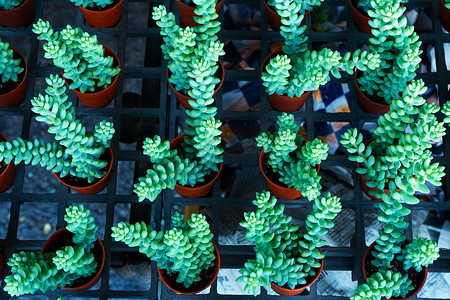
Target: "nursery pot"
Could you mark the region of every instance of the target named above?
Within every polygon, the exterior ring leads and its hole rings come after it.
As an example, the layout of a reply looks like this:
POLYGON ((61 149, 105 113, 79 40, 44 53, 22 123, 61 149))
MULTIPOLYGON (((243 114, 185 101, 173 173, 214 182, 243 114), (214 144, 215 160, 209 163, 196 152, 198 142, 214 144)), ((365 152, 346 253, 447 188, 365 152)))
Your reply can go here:
POLYGON ((189 289, 185 288, 183 283, 177 283, 173 284, 173 283, 168 281, 165 270, 160 270, 162 269, 157 268, 158 273, 160 277, 167 287, 179 294, 196 294, 204 290, 210 286, 216 279, 220 268, 220 256, 217 247, 213 242, 215 259, 214 262, 214 270, 212 278, 208 281, 206 285, 193 288, 195 282, 191 285, 189 289))
MULTIPOLYGON (((195 7, 186 4, 181 0, 177 0, 179 1, 176 1, 180 15, 181 20, 184 25, 190 27, 194 27, 199 25, 200 24, 195 21, 194 20, 194 16, 200 17, 194 13, 195 7)), ((220 9, 222 5, 224 2, 224 0, 219 0, 221 1, 218 1, 215 7, 216 13, 219 14, 220 9)))
MULTIPOLYGON (((6 167, 0 175, 0 192, 3 192, 7 190, 13 185, 15 176, 16 169, 13 161, 11 161, 6 167)), ((4 135, 0 133, 0 142, 5 141, 3 142, 8 142, 8 141, 4 135)), ((0 278, 1 280, 1 275, 0 278)))
MULTIPOLYGON (((422 288, 424 285, 426 281, 428 269, 427 267, 423 267, 421 272, 418 272, 413 269, 414 271, 412 272, 418 273, 419 279, 420 284, 413 289, 413 290, 409 292, 405 298, 400 298, 392 297, 389 299, 394 300, 404 300, 409 299, 416 295, 422 288)), ((364 255, 362 264, 363 274, 367 281, 367 277, 369 277, 373 274, 367 274, 366 265, 366 259, 372 257, 368 255, 373 250, 376 243, 376 241, 374 241, 367 249, 364 255)), ((406 245, 407 244, 411 243, 411 241, 407 239, 405 241, 406 245)), ((409 278, 410 274, 408 274, 409 278)), ((385 298, 383 297, 383 299, 387 299, 385 298)))
MULTIPOLYGON (((193 187, 187 186, 183 186, 177 183, 175 186, 175 189, 181 196, 189 198, 197 198, 202 197, 208 194, 212 187, 215 181, 218 177, 222 169, 223 162, 218 165, 219 170, 216 174, 214 178, 210 181, 206 183, 201 183, 202 185, 193 187)), ((174 139, 170 142, 170 149, 172 150, 178 148, 182 143, 186 134, 179 136, 174 139)))
MULTIPOLYGON (((283 95, 279 95, 275 93, 270 95, 266 93, 268 101, 272 108, 278 111, 285 112, 293 112, 299 110, 305 103, 308 97, 311 92, 309 91, 301 95, 301 97, 290 97, 283 95)), ((269 64, 270 60, 280 54, 284 54, 282 50, 277 51, 273 52, 267 56, 262 65, 261 73, 263 73, 267 64, 269 64)))
MULTIPOLYGON (((98 92, 88 92, 82 93, 75 89, 73 90, 81 102, 85 105, 89 107, 103 107, 111 103, 115 95, 116 87, 120 71, 115 77, 111 84, 106 88, 98 92)), ((114 60, 113 66, 119 66, 120 68, 120 63, 116 54, 112 50, 105 46, 103 46, 105 50, 104 56, 112 56, 114 60)), ((62 69, 63 78, 68 86, 73 82, 71 80, 64 78, 64 70, 62 69)))
POLYGON ((358 82, 359 75, 359 71, 357 69, 355 73, 356 91, 357 101, 359 106, 362 111, 369 113, 380 114, 384 114, 390 111, 390 105, 388 104, 382 104, 374 101, 369 98, 365 93, 360 90, 360 86, 358 82))
MULTIPOLYGON (((87 277, 83 277, 74 281, 74 282, 71 286, 63 287, 61 288, 65 289, 78 290, 83 290, 88 289, 94 286, 99 280, 101 276, 105 260, 105 253, 104 248, 102 243, 98 237, 96 237, 97 239, 94 243, 94 247, 90 252, 94 254, 95 260, 97 263, 97 271, 94 275, 94 273, 87 277)), ((65 228, 63 228, 58 230, 49 237, 47 241, 44 245, 41 251, 42 254, 54 252, 57 250, 62 250, 66 246, 73 246, 72 238, 74 234, 65 228)))
POLYGON ((18 27, 27 26, 33 22, 35 14, 35 0, 26 0, 16 8, 9 10, 0 10, 0 22, 3 26, 10 27, 18 27))
POLYGON ((105 149, 106 158, 104 160, 108 161, 108 169, 106 175, 99 180, 92 183, 86 186, 74 185, 73 183, 69 183, 66 177, 61 178, 58 173, 54 173, 58 180, 68 187, 73 189, 82 194, 95 194, 103 190, 107 185, 110 179, 113 162, 113 153, 111 147, 105 149))
MULTIPOLYGON (((178 100, 182 106, 186 109, 192 110, 193 109, 191 105, 189 104, 188 100, 195 100, 189 96, 184 94, 179 91, 176 90, 174 85, 169 81, 168 82, 168 83, 176 95, 178 100)), ((222 86, 224 81, 224 76, 225 70, 223 65, 221 61, 219 59, 218 63, 219 67, 216 73, 221 80, 219 84, 217 84, 214 90, 213 98, 215 98, 217 94, 217 93, 222 86)), ((171 74, 170 70, 167 68, 166 72, 167 78, 168 79, 170 78, 171 74)), ((176 1, 179 2, 181 1, 176 1)))
POLYGON ((4 107, 17 106, 21 105, 24 101, 26 90, 27 66, 24 56, 20 52, 13 48, 8 47, 13 50, 13 58, 15 59, 20 58, 22 62, 20 66, 24 67, 24 71, 19 75, 19 77, 23 75, 23 79, 22 80, 17 87, 10 91, 4 94, 0 94, 0 107, 4 107))
MULTIPOLYGON (((309 282, 308 280, 306 284, 294 289, 290 289, 289 287, 280 286, 275 283, 271 281, 270 282, 272 290, 281 295, 284 295, 291 296, 299 294, 305 290, 306 288, 310 286, 317 280, 321 273, 323 268, 323 257, 320 261, 321 266, 317 269, 316 270, 316 274, 309 282)), ((321 249, 319 247, 319 251, 322 253, 321 249)))
MULTIPOLYGON (((281 31, 280 26, 284 26, 281 21, 281 17, 272 7, 267 4, 266 0, 264 0, 265 9, 266 9, 267 20, 270 27, 272 29, 275 31, 281 31)), ((306 17, 307 17, 310 12, 311 11, 306 11, 304 15, 304 18, 300 25, 304 25, 306 17)))
POLYGON ((79 7, 84 17, 89 25, 93 27, 102 28, 112 27, 116 25, 119 21, 121 16, 123 0, 120 0, 116 5, 108 9, 102 10, 103 9, 98 10, 94 10, 89 7, 85 8, 80 5, 79 7))
POLYGON ((440 10, 442 26, 449 32, 450 32, 450 9, 447 9, 445 6, 444 0, 440 0, 441 4, 441 6, 440 10))

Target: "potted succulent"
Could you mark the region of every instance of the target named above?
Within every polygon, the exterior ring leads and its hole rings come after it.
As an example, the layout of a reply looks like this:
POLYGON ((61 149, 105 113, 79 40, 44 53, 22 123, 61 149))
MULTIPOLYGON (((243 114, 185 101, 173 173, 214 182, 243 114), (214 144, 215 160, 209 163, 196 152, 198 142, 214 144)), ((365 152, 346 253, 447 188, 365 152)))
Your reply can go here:
POLYGON ((223 83, 224 77, 224 68, 218 57, 224 54, 223 48, 224 44, 218 41, 217 32, 220 31, 220 21, 214 21, 218 16, 215 12, 213 6, 216 0, 193 0, 202 14, 202 18, 196 18, 200 25, 192 28, 188 27, 183 29, 175 23, 175 16, 172 12, 167 13, 166 8, 162 5, 155 7, 152 16, 160 28, 164 43, 161 47, 165 59, 168 59, 168 66, 167 73, 169 84, 175 92, 180 103, 187 109, 193 109, 188 100, 201 98, 205 99, 214 98, 223 83), (197 87, 202 86, 202 91, 197 87))
POLYGON ((25 59, 19 51, 10 47, 8 43, 4 43, 0 39, 0 107, 17 106, 23 103, 26 92, 26 83, 27 67, 25 59))
POLYGON ((264 147, 260 155, 259 162, 261 170, 267 182, 270 192, 278 198, 287 199, 294 199, 298 198, 302 195, 311 199, 318 196, 321 186, 319 182, 321 177, 317 174, 320 162, 327 159, 329 146, 317 138, 312 141, 307 141, 298 133, 300 126, 294 123, 294 117, 292 114, 282 113, 278 118, 277 122, 279 129, 274 133, 261 133, 256 139, 258 147, 264 147))
POLYGON ((33 25, 33 32, 38 34, 38 39, 48 41, 43 47, 45 51, 44 58, 53 59, 53 63, 58 67, 63 69, 63 76, 70 89, 73 89, 77 96, 83 104, 92 107, 100 107, 108 105, 114 97, 120 66, 118 59, 112 50, 99 44, 96 35, 92 36, 78 28, 73 28, 69 25, 60 32, 54 32, 49 22, 39 19, 37 23, 33 25))
POLYGON ((32 23, 35 15, 35 0, 0 0, 0 23, 7 27, 18 27, 27 26, 32 23))
POLYGON ((276 292, 283 295, 296 295, 312 284, 319 276, 322 270, 324 256, 319 247, 325 245, 325 241, 320 239, 319 235, 326 234, 334 225, 332 221, 340 211, 342 207, 338 197, 332 197, 329 192, 321 199, 315 198, 312 207, 313 212, 307 216, 305 233, 302 232, 297 224, 292 224, 292 217, 283 215, 285 205, 281 204, 275 209, 277 199, 268 192, 256 193, 256 199, 252 203, 258 207, 258 211, 244 213, 245 220, 239 224, 246 229, 246 238, 256 243, 254 250, 256 254, 256 259, 250 259, 245 264, 245 268, 240 270, 241 276, 237 278, 237 282, 246 282, 244 290, 257 296, 262 285, 267 291, 271 288, 276 292))
POLYGON ((112 227, 112 237, 117 241, 121 241, 131 247, 139 246, 139 251, 158 263, 158 273, 165 284, 171 289, 182 294, 195 294, 205 289, 213 283, 217 276, 220 266, 220 257, 217 248, 211 241, 213 235, 210 231, 209 225, 206 220, 205 216, 198 214, 192 214, 190 219, 185 224, 183 216, 176 211, 172 217, 172 224, 173 228, 165 232, 154 230, 151 225, 147 225, 143 222, 137 223, 133 225, 127 223, 121 222, 116 227, 112 227))
POLYGON ((304 16, 300 14, 301 5, 293 0, 288 0, 276 4, 278 12, 282 17, 282 22, 285 26, 281 26, 281 34, 286 40, 282 50, 271 53, 264 61, 262 67, 262 83, 266 88, 268 100, 271 106, 278 111, 291 112, 298 110, 302 107, 311 91, 318 89, 320 85, 326 84, 330 79, 330 73, 337 78, 341 78, 340 69, 352 75, 355 67, 363 71, 377 68, 379 64, 378 54, 369 54, 358 49, 352 54, 348 51, 343 57, 339 52, 324 48, 318 52, 307 50, 307 38, 304 34, 306 26, 300 26, 304 16))
POLYGON ((67 227, 59 230, 52 234, 40 253, 26 252, 14 253, 7 263, 11 268, 12 275, 8 275, 4 280, 5 284, 4 290, 12 297, 35 293, 38 289, 44 293, 50 290, 54 290, 58 287, 73 289, 87 289, 93 286, 100 279, 105 257, 105 253, 102 243, 95 235, 98 227, 94 224, 94 218, 90 215, 90 211, 81 205, 67 207, 64 218, 67 223, 67 227))
POLYGON ((357 72, 355 75, 357 90, 357 98, 360 109, 366 112, 382 114, 389 111, 389 105, 393 99, 398 99, 401 92, 405 89, 407 85, 415 76, 415 72, 421 60, 420 55, 423 52, 420 50, 421 42, 418 35, 414 31, 414 26, 407 26, 407 19, 403 15, 406 9, 405 7, 401 7, 401 0, 383 0, 370 2, 372 7, 368 11, 369 15, 374 18, 369 24, 376 29, 373 32, 374 37, 370 39, 369 49, 371 53, 378 53, 381 61, 379 68, 367 70, 362 73, 357 72))
POLYGON ((83 194, 93 194, 99 192, 107 185, 112 167, 112 152, 108 142, 115 132, 112 123, 103 121, 95 125, 94 133, 89 133, 75 116, 75 109, 65 93, 65 88, 63 79, 56 75, 50 75, 46 80, 48 85, 45 96, 40 95, 31 99, 32 111, 39 115, 36 119, 49 125, 48 132, 55 135, 57 142, 45 143, 41 138, 33 141, 25 141, 19 137, 11 142, 0 142, 0 160, 7 164, 12 162, 16 165, 22 162, 33 165, 39 164, 48 170, 52 170, 60 181, 83 194))
MULTIPOLYGON (((206 10, 210 11, 211 5, 214 5, 215 13, 218 14, 220 9, 224 2, 224 0, 216 0, 212 1, 206 0, 199 0, 195 1, 187 0, 178 0, 176 1, 180 15, 181 20, 184 25, 189 27, 193 27, 201 25, 195 21, 205 15, 206 10)), ((215 19, 219 16, 211 18, 215 19)), ((209 12, 206 13, 209 14, 209 12)))
POLYGON ((441 9, 440 7, 441 20, 442 26, 446 29, 444 30, 450 31, 450 1, 448 0, 441 0, 441 9))
POLYGON ((88 24, 93 27, 103 28, 115 26, 119 21, 121 16, 123 0, 69 0, 79 7, 88 24))
MULTIPOLYGON (((279 0, 264 0, 264 3, 266 11, 268 23, 271 28, 276 31, 281 31, 281 26, 285 25, 283 24, 281 15, 285 14, 284 9, 285 1, 279 0)), ((300 6, 299 14, 305 17, 308 15, 314 6, 320 6, 324 0, 299 0, 294 2, 300 6)), ((304 20, 302 20, 303 25, 304 20)))

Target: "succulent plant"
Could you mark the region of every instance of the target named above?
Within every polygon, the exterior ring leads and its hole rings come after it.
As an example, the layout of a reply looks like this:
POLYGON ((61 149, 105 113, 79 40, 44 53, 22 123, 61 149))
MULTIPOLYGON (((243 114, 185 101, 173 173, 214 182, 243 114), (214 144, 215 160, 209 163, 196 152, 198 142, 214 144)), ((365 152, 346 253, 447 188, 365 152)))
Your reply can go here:
POLYGON ((86 178, 90 184, 94 179, 103 177, 106 173, 104 169, 108 163, 99 158, 109 146, 108 142, 112 137, 115 131, 111 122, 102 121, 95 125, 94 133, 88 133, 80 121, 76 119, 75 110, 65 93, 64 80, 56 75, 51 75, 45 79, 49 86, 45 89, 46 95, 39 95, 31 99, 32 111, 38 115, 35 120, 49 124, 48 132, 55 135, 57 142, 45 143, 41 138, 33 141, 25 141, 19 137, 11 142, 0 142, 0 161, 7 163, 13 161, 15 165, 22 163, 34 165, 38 164, 55 173, 60 173, 60 177, 64 177, 69 174, 81 178, 86 178))
POLYGON ((9 48, 9 44, 1 41, 0 38, 0 67, 1 83, 4 83, 11 80, 11 81, 16 82, 18 81, 18 75, 24 71, 24 68, 20 67, 21 62, 21 58, 15 59, 13 57, 13 50, 9 48))
POLYGON ((21 5, 24 1, 25 0, 0 0, 0 9, 3 10, 11 10, 21 5))
POLYGON ((168 274, 174 273, 177 274, 177 283, 183 283, 186 288, 190 287, 192 283, 202 280, 199 275, 203 269, 208 269, 214 266, 215 255, 214 254, 214 247, 211 241, 213 235, 210 231, 209 225, 206 220, 205 216, 198 214, 193 214, 190 220, 184 223, 184 217, 176 212, 172 217, 172 224, 173 228, 165 232, 154 230, 151 225, 147 225, 143 222, 139 222, 134 225, 122 222, 112 228, 112 237, 117 241, 121 241, 131 247, 139 247, 139 251, 158 263, 158 267, 167 271, 168 274))
POLYGON ((327 48, 317 51, 309 51, 306 42, 307 38, 304 34, 306 26, 301 26, 305 7, 311 7, 311 2, 316 5, 320 5, 322 1, 301 1, 291 0, 281 1, 277 0, 275 7, 277 12, 281 17, 281 21, 284 26, 281 26, 281 34, 285 40, 285 44, 283 48, 284 55, 278 55, 271 59, 262 74, 263 85, 267 88, 266 91, 270 94, 286 95, 290 97, 299 97, 305 92, 315 90, 330 80, 330 73, 337 78, 341 78, 340 69, 352 75, 355 67, 363 71, 370 69, 376 69, 379 65, 379 54, 368 54, 366 51, 362 52, 359 49, 352 54, 348 52, 343 56, 337 51, 333 51, 327 48))
POLYGON ((110 56, 104 57, 104 47, 98 43, 97 36, 93 35, 92 36, 78 28, 72 28, 69 24, 60 32, 55 32, 49 22, 39 19, 37 23, 33 25, 32 31, 38 35, 37 39, 47 41, 43 47, 45 51, 44 58, 53 59, 53 63, 58 67, 63 69, 65 78, 72 81, 69 87, 71 89, 77 89, 82 93, 89 92, 93 92, 97 89, 104 89, 111 85, 113 78, 121 71, 118 66, 113 67, 113 57, 110 56))
POLYGON ((334 226, 332 221, 340 211, 342 207, 338 197, 332 197, 329 192, 322 199, 314 198, 313 212, 307 216, 305 233, 301 232, 298 225, 292 223, 292 217, 283 215, 284 209, 284 204, 275 207, 277 199, 268 192, 256 193, 256 199, 252 203, 258 207, 258 211, 244 213, 245 220, 239 224, 247 230, 245 237, 249 240, 256 243, 254 250, 256 254, 256 259, 250 259, 244 264, 245 268, 240 270, 241 276, 237 278, 237 282, 246 282, 245 291, 257 295, 261 285, 267 290, 271 289, 270 281, 282 286, 288 285, 292 290, 298 285, 306 285, 306 277, 316 275, 316 269, 321 266, 320 261, 324 256, 318 249, 326 243, 318 235, 326 234, 328 229, 334 226))
MULTIPOLYGON (((293 1, 300 6, 299 13, 299 14, 304 15, 307 11, 311 10, 314 6, 319 6, 322 4, 323 0, 295 0, 297 1, 293 1)), ((266 1, 269 6, 275 7, 277 11, 279 10, 283 10, 286 4, 284 3, 287 1, 281 0, 268 0, 266 1)))
POLYGON ((65 246, 64 250, 58 250, 54 253, 41 254, 40 252, 35 253, 22 251, 18 253, 14 253, 7 263, 11 268, 12 275, 6 276, 4 289, 11 296, 20 296, 26 294, 32 294, 39 290, 45 293, 49 290, 55 290, 58 285, 62 287, 72 284, 74 280, 91 275, 97 269, 97 264, 94 260, 94 256, 90 251, 93 247, 93 241, 89 235, 93 232, 95 240, 95 232, 98 228, 94 223, 94 218, 88 215, 91 212, 80 205, 78 206, 69 206, 66 210, 65 220, 71 220, 67 229, 74 234, 73 240, 74 246, 65 246))
POLYGON ((113 3, 115 1, 111 0, 69 0, 72 2, 77 6, 82 6, 83 8, 92 7, 98 7, 105 8, 106 5, 109 5, 113 3))
MULTIPOLYGON (((368 11, 372 9, 374 9, 374 7, 371 2, 371 0, 356 0, 358 7, 364 10, 365 13, 368 14, 368 11)), ((405 3, 409 0, 400 0, 400 3, 405 3)))
POLYGON ((444 0, 445 6, 447 9, 450 9, 450 0, 444 0))
POLYGON ((279 125, 279 129, 274 133, 261 133, 256 139, 258 147, 263 147, 264 153, 269 155, 269 162, 274 172, 280 176, 279 181, 302 192, 302 195, 311 199, 318 196, 321 186, 319 182, 321 177, 317 173, 316 166, 323 160, 327 158, 329 146, 318 139, 309 141, 302 145, 304 139, 298 134, 299 126, 294 123, 294 117, 292 114, 282 113, 278 118, 277 124, 279 125))
POLYGON ((411 280, 409 280, 407 274, 403 275, 399 272, 394 273, 390 270, 380 270, 367 279, 367 283, 358 286, 353 296, 350 297, 351 300, 370 300, 381 299, 381 297, 385 297, 386 299, 390 299, 394 295, 399 293, 403 286, 411 284, 411 280))

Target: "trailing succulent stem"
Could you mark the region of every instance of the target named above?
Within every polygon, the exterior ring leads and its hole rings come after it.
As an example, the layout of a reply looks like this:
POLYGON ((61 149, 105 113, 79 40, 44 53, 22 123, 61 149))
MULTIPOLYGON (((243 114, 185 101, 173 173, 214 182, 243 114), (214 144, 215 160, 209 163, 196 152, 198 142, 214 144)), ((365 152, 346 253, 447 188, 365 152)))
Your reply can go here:
POLYGON ((24 68, 20 67, 21 62, 21 58, 13 59, 13 50, 10 48, 8 43, 3 43, 0 38, 0 66, 1 84, 9 81, 18 82, 18 75, 24 71, 24 68))
POLYGON ((199 275, 203 269, 208 269, 214 266, 215 255, 214 254, 214 247, 211 241, 213 235, 210 231, 209 226, 204 215, 197 214, 193 214, 186 224, 183 221, 185 217, 176 212, 172 217, 172 221, 173 229, 166 231, 157 231, 143 222, 137 223, 133 225, 123 222, 119 223, 117 227, 112 227, 112 236, 115 240, 123 242, 131 247, 139 247, 139 251, 158 263, 158 267, 167 271, 168 274, 177 273, 177 282, 183 283, 186 288, 190 287, 192 283, 202 280, 199 275))
POLYGON ((367 279, 367 283, 358 286, 353 296, 350 297, 351 300, 370 300, 381 299, 382 296, 388 299, 399 296, 403 286, 409 286, 411 282, 407 275, 403 275, 398 272, 394 273, 389 270, 380 270, 367 279))
POLYGON ((275 207, 277 199, 268 192, 256 193, 256 199, 252 203, 258 207, 258 211, 244 213, 245 220, 239 224, 246 229, 246 238, 256 243, 255 247, 256 259, 249 260, 244 264, 245 268, 240 270, 241 275, 236 281, 246 282, 245 291, 257 295, 261 286, 270 291, 270 281, 280 286, 287 284, 292 290, 298 285, 306 285, 306 277, 316 275, 316 269, 321 267, 320 261, 325 256, 317 249, 324 245, 325 241, 320 239, 319 235, 326 234, 328 229, 334 226, 332 221, 340 211, 342 207, 338 197, 333 197, 328 193, 321 199, 315 198, 313 205, 313 213, 307 216, 306 227, 306 232, 302 233, 297 225, 291 224, 292 217, 283 215, 284 204, 275 207))
POLYGON ((16 164, 22 163, 34 165, 39 164, 49 170, 59 174, 62 178, 69 174, 81 178, 87 178, 88 182, 92 182, 96 178, 101 178, 107 173, 104 169, 108 163, 100 159, 114 133, 113 123, 102 121, 96 125, 94 133, 87 133, 84 126, 76 118, 75 109, 65 93, 64 80, 54 74, 45 79, 49 86, 45 89, 46 95, 39 95, 31 99, 32 111, 38 114, 36 120, 50 125, 48 132, 55 135, 55 139, 59 142, 46 143, 41 139, 36 139, 32 142, 18 138, 10 142, 0 142, 0 161, 7 163, 12 161, 16 164))

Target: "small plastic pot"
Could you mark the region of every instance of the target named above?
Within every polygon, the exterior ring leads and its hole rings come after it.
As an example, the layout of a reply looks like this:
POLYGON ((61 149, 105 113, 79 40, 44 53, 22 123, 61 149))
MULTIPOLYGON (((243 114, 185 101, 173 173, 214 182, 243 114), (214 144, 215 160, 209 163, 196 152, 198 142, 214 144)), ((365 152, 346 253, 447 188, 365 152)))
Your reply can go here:
POLYGON ((440 0, 441 4, 440 12, 441 16, 441 22, 446 31, 450 32, 450 9, 446 8, 443 0, 440 0))
POLYGON ((82 6, 78 6, 87 22, 90 26, 100 28, 114 27, 119 21, 121 16, 123 1, 124 0, 120 0, 118 4, 111 8, 104 10, 92 10, 88 7, 84 9, 82 6))
MULTIPOLYGON (((428 271, 428 267, 423 267, 421 272, 419 272, 420 276, 420 282, 421 282, 418 287, 417 287, 413 290, 409 292, 405 298, 400 298, 392 297, 389 299, 394 300, 404 300, 409 299, 415 296, 421 290, 424 285, 426 281, 428 271)), ((368 247, 364 255, 362 264, 363 274, 365 279, 367 280, 366 267, 365 269, 366 261, 367 257, 370 252, 374 250, 374 247, 376 243, 376 241, 375 241, 368 247)), ((407 244, 411 243, 411 241, 407 239, 405 241, 406 245, 407 244)), ((383 299, 387 299, 384 296, 383 299)))
POLYGON ((200 288, 197 290, 188 292, 184 290, 177 289, 177 288, 171 285, 171 284, 164 275, 162 271, 158 268, 157 269, 158 273, 160 277, 167 287, 179 294, 196 294, 204 290, 210 286, 216 279, 217 278, 220 267, 220 256, 217 248, 215 244, 213 242, 214 248, 214 254, 216 258, 215 257, 214 264, 214 273, 213 277, 204 287, 200 288))
MULTIPOLYGON (((103 107, 111 103, 115 95, 116 88, 120 71, 115 77, 114 81, 105 89, 101 91, 92 93, 90 92, 82 93, 75 89, 73 90, 81 102, 85 105, 89 107, 103 107)), ((103 46, 105 50, 104 56, 112 56, 114 60, 113 66, 120 66, 120 63, 116 54, 112 50, 105 46, 103 46)), ((73 82, 71 80, 64 78, 64 70, 62 70, 63 77, 65 81, 68 86, 73 82)))
POLYGON ((3 26, 10 27, 20 27, 27 26, 33 22, 35 14, 35 0, 25 0, 22 4, 15 8, 11 10, 0 10, 0 22, 3 26))
MULTIPOLYGON (((190 27, 194 27, 199 25, 200 24, 194 21, 194 16, 199 16, 194 13, 195 7, 194 7, 187 5, 182 1, 178 0, 179 1, 176 1, 180 15, 181 20, 184 25, 190 27)), ((219 0, 221 1, 218 1, 215 7, 216 13, 219 14, 220 9, 222 5, 224 2, 224 0, 219 0)))
MULTIPOLYGON (((16 171, 16 169, 13 161, 11 161, 7 166, 5 170, 1 173, 0 174, 0 192, 3 192, 7 190, 13 185, 16 171)), ((3 142, 8 142, 8 141, 4 135, 0 133, 0 142, 5 141, 3 142)), ((1 280, 1 275, 0 278, 1 280)))
POLYGON ((9 92, 4 94, 0 94, 0 107, 5 107, 18 106, 22 104, 24 100, 26 94, 27 64, 25 59, 21 53, 12 47, 8 47, 13 50, 13 56, 15 59, 20 58, 23 63, 21 65, 24 69, 23 73, 24 77, 20 83, 16 88, 9 92))
MULTIPOLYGON (((294 289, 293 289, 282 287, 273 282, 270 281, 271 286, 272 290, 281 295, 284 295, 291 296, 299 294, 305 290, 306 288, 310 286, 317 280, 321 273, 323 269, 323 257, 320 261, 321 266, 317 271, 316 269, 316 274, 312 280, 301 287, 294 289)), ((319 251, 322 253, 321 249, 319 247, 319 251)))
MULTIPOLYGON (((272 108, 278 111, 285 112, 293 112, 298 110, 302 108, 311 92, 309 91, 301 95, 301 97, 289 97, 285 95, 279 95, 275 93, 270 95, 266 93, 268 101, 272 108)), ((269 64, 270 60, 280 54, 284 54, 282 50, 278 50, 273 52, 267 56, 262 65, 261 72, 263 73, 267 64, 269 64)))
POLYGON ((114 162, 113 159, 113 153, 111 147, 109 147, 105 149, 106 155, 107 153, 108 169, 106 175, 104 176, 97 182, 87 186, 74 186, 66 182, 65 177, 61 178, 58 173, 54 173, 58 180, 65 185, 73 189, 82 194, 95 194, 103 190, 107 185, 109 181, 111 174, 112 166, 114 162))
POLYGON ((384 114, 390 111, 390 105, 388 104, 381 104, 372 100, 365 95, 360 89, 360 86, 358 82, 359 74, 357 69, 355 73, 356 91, 357 101, 359 106, 362 111, 369 113, 380 114, 384 114))
MULTIPOLYGON (((209 193, 212 188, 214 183, 217 179, 221 171, 223 166, 223 161, 218 168, 219 170, 211 181, 203 185, 197 187, 183 186, 177 183, 175 186, 175 189, 181 196, 189 198, 198 198, 203 197, 209 193)), ((185 134, 180 136, 179 136, 174 139, 170 142, 170 149, 172 150, 178 148, 184 140, 184 137, 188 135, 185 134)))
MULTIPOLYGON (((175 93, 180 104, 186 109, 192 110, 193 109, 191 105, 190 105, 188 101, 194 99, 176 90, 174 85, 169 81, 168 82, 169 85, 175 93)), ((215 98, 218 92, 222 86, 224 81, 224 76, 225 70, 223 65, 221 61, 219 60, 217 64, 219 65, 218 73, 219 77, 221 80, 219 84, 217 84, 214 90, 213 98, 215 98)), ((170 71, 167 67, 166 71, 167 79, 169 79, 171 75, 170 71)), ((179 2, 181 1, 176 1, 179 2)))
MULTIPOLYGON (((100 266, 97 266, 98 271, 96 272, 94 277, 90 280, 82 284, 83 285, 62 287, 63 289, 76 290, 83 290, 88 289, 94 286, 99 280, 102 274, 102 270, 105 262, 105 253, 103 245, 98 236, 97 239, 94 243, 94 249, 98 249, 102 256, 99 260, 98 257, 96 260, 101 262, 100 266)), ((41 251, 42 254, 53 252, 57 251, 54 250, 59 243, 60 239, 61 240, 73 239, 74 234, 65 228, 63 228, 58 230, 49 237, 47 241, 44 245, 41 251)))
MULTIPOLYGON (((265 5, 268 23, 271 29, 275 31, 279 31, 282 29, 279 27, 283 26, 282 22, 281 21, 281 17, 272 7, 267 4, 266 0, 264 0, 264 5, 265 5)), ((303 22, 302 20, 301 25, 304 25, 305 21, 306 18, 311 11, 307 11, 306 13, 305 11, 303 22)))

